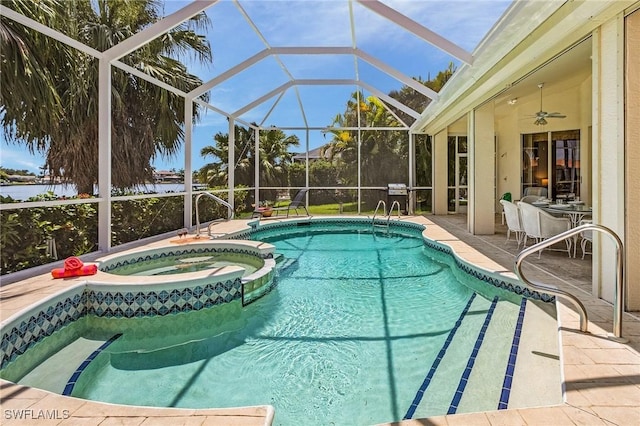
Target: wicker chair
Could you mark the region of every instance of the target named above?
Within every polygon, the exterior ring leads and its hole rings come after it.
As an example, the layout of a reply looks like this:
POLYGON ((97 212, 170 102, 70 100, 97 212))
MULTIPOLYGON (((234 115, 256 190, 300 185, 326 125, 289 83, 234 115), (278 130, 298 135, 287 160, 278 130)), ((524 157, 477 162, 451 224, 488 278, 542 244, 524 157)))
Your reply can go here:
POLYGON ((512 232, 515 234, 516 240, 518 244, 518 248, 522 243, 525 236, 525 232, 523 227, 519 209, 517 205, 509 201, 503 199, 499 201, 502 205, 507 225, 507 241, 510 241, 510 236, 512 232))
MULTIPOLYGON (((530 204, 522 202, 517 203, 521 213, 522 222, 525 233, 524 242, 525 247, 528 238, 532 238, 537 242, 539 242, 568 230, 572 227, 569 219, 556 217, 530 204)), ((564 240, 566 245, 566 250, 570 258, 571 255, 572 240, 569 238, 564 240)), ((539 252, 539 259, 541 253, 539 252)))

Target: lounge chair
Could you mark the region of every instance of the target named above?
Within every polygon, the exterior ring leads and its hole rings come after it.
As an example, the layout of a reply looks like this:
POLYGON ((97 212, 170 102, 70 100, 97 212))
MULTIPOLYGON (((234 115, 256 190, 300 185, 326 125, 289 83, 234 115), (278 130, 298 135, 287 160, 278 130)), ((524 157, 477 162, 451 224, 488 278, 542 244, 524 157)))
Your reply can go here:
POLYGON ((286 217, 288 217, 292 208, 298 215, 298 208, 303 208, 307 216, 310 216, 306 207, 306 195, 308 191, 308 188, 303 188, 296 194, 291 203, 286 206, 278 207, 273 207, 272 210, 274 215, 278 215, 278 212, 282 211, 282 212, 286 211, 286 217))

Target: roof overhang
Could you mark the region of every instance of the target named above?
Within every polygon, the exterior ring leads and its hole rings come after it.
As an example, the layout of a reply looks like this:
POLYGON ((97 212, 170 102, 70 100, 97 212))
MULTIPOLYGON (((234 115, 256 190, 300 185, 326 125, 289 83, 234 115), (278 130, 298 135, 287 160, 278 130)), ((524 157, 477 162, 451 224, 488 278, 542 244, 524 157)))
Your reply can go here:
POLYGON ((447 83, 439 94, 439 98, 430 104, 411 127, 411 132, 418 133, 437 134, 470 111, 509 89, 531 73, 548 63, 590 35, 603 22, 622 12, 636 2, 632 0, 608 2, 601 1, 565 2, 515 2, 475 51, 473 65, 463 65, 447 83))

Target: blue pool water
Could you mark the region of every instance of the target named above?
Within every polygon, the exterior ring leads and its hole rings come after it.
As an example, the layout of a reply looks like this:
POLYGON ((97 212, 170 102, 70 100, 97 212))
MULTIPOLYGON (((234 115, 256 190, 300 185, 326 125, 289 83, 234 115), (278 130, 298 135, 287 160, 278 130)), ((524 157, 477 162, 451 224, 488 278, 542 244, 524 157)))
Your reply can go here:
POLYGON ((398 234, 361 229, 354 230, 299 228, 292 232, 272 231, 258 232, 252 237, 273 243, 279 256, 277 284, 268 295, 243 308, 238 301, 210 309, 159 317, 126 319, 88 317, 82 322, 87 338, 119 335, 86 368, 73 388, 72 396, 114 403, 195 408, 226 407, 272 404, 276 413, 274 424, 287 425, 371 424, 456 412, 495 410, 500 402, 502 387, 518 316, 520 299, 509 293, 484 284, 455 270, 447 256, 429 249, 415 232, 398 234), (477 359, 490 359, 489 371, 468 368, 475 349, 484 344, 491 354, 477 354, 477 359), (461 382, 470 384, 460 393, 461 382))

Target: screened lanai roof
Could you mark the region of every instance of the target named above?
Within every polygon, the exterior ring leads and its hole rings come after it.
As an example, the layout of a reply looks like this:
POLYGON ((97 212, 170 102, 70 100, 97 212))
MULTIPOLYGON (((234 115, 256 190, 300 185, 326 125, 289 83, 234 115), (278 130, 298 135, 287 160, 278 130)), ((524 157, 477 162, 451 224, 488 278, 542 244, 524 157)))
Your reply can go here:
MULTIPOLYGON (((345 0, 311 1, 213 0, 177 1, 164 2, 164 19, 106 52, 98 52, 54 31, 35 25, 37 29, 94 56, 105 55, 117 66, 148 80, 152 79, 117 60, 195 14, 204 11, 213 23, 206 35, 212 46, 214 57, 212 65, 191 65, 189 72, 199 76, 206 84, 187 95, 198 102, 198 95, 208 92, 210 101, 207 108, 245 123, 258 123, 261 127, 298 128, 325 128, 337 114, 344 112, 346 103, 357 89, 365 96, 374 95, 388 105, 406 112, 414 121, 421 113, 388 96, 389 92, 409 85, 424 100, 437 98, 437 94, 412 78, 419 77, 424 80, 431 78, 451 64, 457 68, 474 63, 473 51, 504 12, 509 10, 509 1, 413 1, 345 0)), ((14 19, 26 21, 5 7, 3 13, 14 19)))
POLYGON ((412 78, 428 79, 452 64, 456 67, 473 62, 473 50, 508 6, 509 2, 475 2, 472 8, 468 2, 419 1, 415 2, 332 0, 328 1, 243 1, 167 2, 164 11, 170 17, 177 10, 211 4, 205 10, 214 25, 208 36, 214 51, 213 66, 200 68, 196 72, 205 83, 194 95, 209 91, 211 107, 244 123, 254 122, 264 127, 295 128, 324 128, 342 111, 354 91, 359 89, 365 96, 374 95, 385 103, 403 111, 415 119, 423 111, 415 111, 388 96, 390 91, 409 86, 425 100, 437 98, 437 94, 412 78), (452 11, 451 4, 457 5, 456 11, 452 11))

